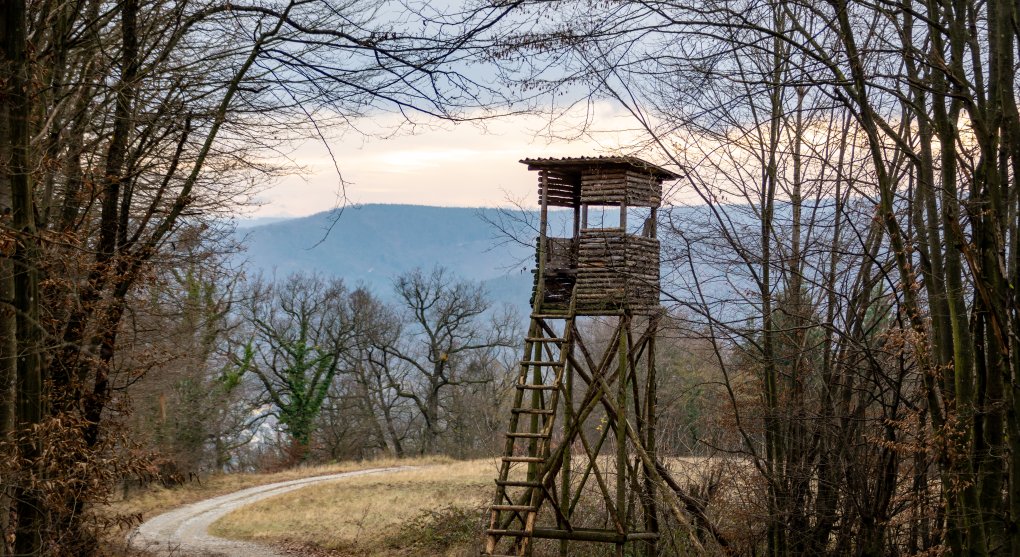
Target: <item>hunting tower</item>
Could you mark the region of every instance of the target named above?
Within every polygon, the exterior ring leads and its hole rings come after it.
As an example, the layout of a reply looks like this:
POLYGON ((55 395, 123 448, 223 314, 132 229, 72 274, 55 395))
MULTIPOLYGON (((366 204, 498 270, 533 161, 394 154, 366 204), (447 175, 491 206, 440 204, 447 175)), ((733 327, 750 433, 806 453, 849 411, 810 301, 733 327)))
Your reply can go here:
POLYGON ((654 556, 659 532, 654 487, 662 482, 655 467, 655 334, 659 317, 659 243, 656 237, 657 208, 661 205, 663 181, 680 178, 674 173, 634 157, 531 158, 520 161, 538 173, 541 206, 531 320, 524 347, 483 553, 490 556, 566 555, 589 554, 581 544, 609 544, 620 557, 629 543, 636 552, 654 556), (562 237, 550 237, 550 207, 573 209, 572 230, 562 237))

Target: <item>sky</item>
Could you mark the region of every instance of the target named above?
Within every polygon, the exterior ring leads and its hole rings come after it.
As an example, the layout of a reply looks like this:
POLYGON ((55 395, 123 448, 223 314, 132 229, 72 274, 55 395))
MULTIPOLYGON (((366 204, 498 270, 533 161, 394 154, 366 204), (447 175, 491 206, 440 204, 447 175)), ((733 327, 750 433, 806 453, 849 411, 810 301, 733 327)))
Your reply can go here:
POLYGON ((537 175, 518 162, 521 158, 536 157, 589 156, 617 154, 636 137, 629 115, 607 103, 599 103, 588 109, 581 107, 551 126, 555 136, 550 136, 550 121, 539 116, 515 116, 479 124, 441 124, 430 128, 420 127, 412 133, 406 130, 393 135, 392 130, 400 120, 388 115, 357 124, 365 132, 327 130, 329 150, 321 141, 309 140, 298 145, 290 157, 302 170, 278 180, 258 197, 261 204, 250 216, 258 218, 305 216, 333 208, 338 204, 342 190, 348 204, 390 203, 466 207, 504 207, 520 203, 529 208, 537 204, 537 175), (574 138, 577 124, 585 119, 588 113, 594 125, 592 133, 582 138, 574 138), (341 190, 337 167, 345 183, 341 190), (336 158, 336 167, 329 152, 336 158))

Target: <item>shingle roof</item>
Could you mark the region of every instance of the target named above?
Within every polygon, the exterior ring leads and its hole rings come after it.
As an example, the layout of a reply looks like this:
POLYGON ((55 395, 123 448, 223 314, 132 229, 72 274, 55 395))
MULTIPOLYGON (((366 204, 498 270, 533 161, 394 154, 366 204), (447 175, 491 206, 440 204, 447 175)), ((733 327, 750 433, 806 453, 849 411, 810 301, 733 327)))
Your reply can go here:
POLYGON ((649 172, 663 180, 676 180, 683 176, 634 156, 583 156, 584 157, 542 158, 530 158, 522 159, 518 162, 527 164, 530 170, 546 170, 577 171, 595 166, 626 166, 642 172, 649 172))

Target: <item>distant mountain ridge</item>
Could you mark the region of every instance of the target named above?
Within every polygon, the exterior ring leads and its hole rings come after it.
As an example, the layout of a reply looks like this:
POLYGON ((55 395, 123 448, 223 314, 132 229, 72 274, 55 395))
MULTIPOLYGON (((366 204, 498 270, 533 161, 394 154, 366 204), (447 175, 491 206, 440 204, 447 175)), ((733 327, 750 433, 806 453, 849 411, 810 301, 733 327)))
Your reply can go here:
MULTIPOLYGON (((281 278, 296 271, 313 272, 342 278, 350 287, 364 286, 383 299, 394 299, 393 281, 398 275, 418 268, 428 271, 438 265, 449 269, 453 278, 482 282, 494 303, 506 303, 528 315, 536 247, 513 242, 493 223, 510 214, 513 220, 537 224, 539 212, 409 205, 372 204, 345 208, 341 214, 330 211, 299 218, 239 225, 236 233, 248 248, 234 260, 248 271, 281 278)), ((683 245, 670 245, 670 235, 660 235, 663 246, 663 285, 673 297, 690 298, 696 295, 732 297, 752 285, 743 266, 729 267, 719 261, 729 252, 719 246, 709 223, 712 215, 703 208, 673 208, 667 225, 685 229, 698 246, 688 252, 683 245), (697 268, 702 282, 697 293, 690 285, 691 267, 697 268)), ((568 236, 572 220, 572 210, 550 211, 550 234, 559 237, 568 236)), ((516 236, 528 238, 538 233, 517 225, 516 236)), ((745 215, 735 210, 729 215, 739 228, 745 215)), ((609 214, 607 222, 619 218, 609 214)), ((663 301, 670 305, 669 295, 663 301)))
MULTIPOLYGON (((437 265, 448 267, 453 276, 484 283, 492 300, 526 309, 530 294, 534 248, 506 242, 500 231, 485 221, 499 218, 498 210, 428 206, 372 204, 345 208, 341 214, 329 212, 241 228, 237 232, 248 249, 239 256, 247 268, 282 277, 297 271, 316 272, 342 278, 351 286, 363 285, 384 299, 392 296, 392 281, 398 275, 418 267, 428 270, 437 265)), ((520 212, 519 216, 536 219, 537 213, 520 212)), ((554 219, 563 220, 566 216, 554 215, 554 219)))

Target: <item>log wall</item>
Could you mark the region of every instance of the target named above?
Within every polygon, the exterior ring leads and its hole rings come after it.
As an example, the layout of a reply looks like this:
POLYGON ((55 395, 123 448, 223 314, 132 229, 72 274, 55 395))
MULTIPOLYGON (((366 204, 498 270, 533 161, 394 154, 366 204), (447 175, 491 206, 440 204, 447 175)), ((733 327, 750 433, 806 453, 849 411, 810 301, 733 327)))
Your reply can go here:
MULTIPOLYGON (((618 206, 623 203, 629 206, 642 207, 657 207, 661 205, 662 195, 661 180, 651 175, 620 167, 586 169, 579 174, 573 173, 546 172, 548 183, 548 205, 554 207, 575 207, 581 204, 618 206)), ((538 187, 539 196, 541 196, 542 180, 540 175, 538 187)))
MULTIPOLYGON (((577 173, 571 174, 566 174, 554 172, 546 172, 546 178, 548 181, 548 205, 555 207, 577 207, 580 203, 580 177, 577 173)), ((538 191, 539 199, 541 199, 542 191, 542 177, 540 174, 539 178, 538 191)))
POLYGON ((587 312, 602 309, 627 309, 637 312, 657 309, 659 305, 659 243, 656 239, 628 234, 618 229, 587 229, 581 231, 578 253, 577 292, 577 307, 587 312))
POLYGON ((582 172, 580 188, 580 203, 594 205, 619 205, 624 202, 627 206, 656 207, 661 206, 662 192, 661 181, 653 176, 621 168, 596 168, 582 172))
POLYGON ((542 311, 564 311, 568 309, 571 291, 576 283, 576 310, 578 314, 597 315, 626 309, 638 314, 653 313, 659 309, 659 243, 656 239, 626 234, 621 229, 586 229, 581 231, 576 251, 576 258, 572 256, 571 238, 549 238, 550 254, 546 268, 542 311), (564 258, 563 252, 570 254, 564 258))

